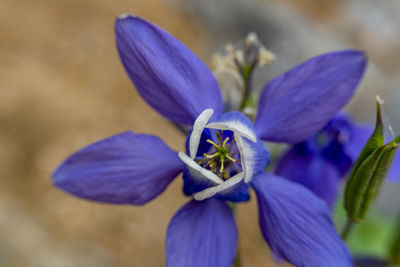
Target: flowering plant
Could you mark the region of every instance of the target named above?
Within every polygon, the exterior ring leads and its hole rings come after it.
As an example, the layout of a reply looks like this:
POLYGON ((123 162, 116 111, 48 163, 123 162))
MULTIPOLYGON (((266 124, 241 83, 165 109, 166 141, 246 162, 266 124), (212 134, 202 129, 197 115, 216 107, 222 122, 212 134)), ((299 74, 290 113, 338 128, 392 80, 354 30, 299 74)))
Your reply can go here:
POLYGON ((185 152, 175 152, 156 136, 126 132, 102 140, 80 150, 72 155, 62 163, 53 175, 54 184, 63 190, 82 198, 106 203, 142 205, 157 197, 178 174, 182 173, 185 195, 192 197, 173 217, 168 227, 166 241, 166 266, 181 267, 193 266, 228 267, 234 262, 237 245, 237 232, 233 214, 228 204, 248 200, 250 187, 254 189, 257 195, 260 225, 263 236, 275 255, 297 266, 353 266, 349 252, 333 226, 327 205, 306 188, 264 170, 269 161, 269 153, 262 141, 298 143, 310 137, 320 129, 349 101, 361 79, 366 66, 366 58, 363 52, 352 50, 338 51, 317 56, 273 79, 265 85, 259 100, 257 115, 254 123, 241 112, 235 111, 224 113, 220 90, 216 80, 207 66, 179 41, 157 26, 139 17, 126 15, 118 18, 115 26, 117 46, 123 65, 142 98, 163 116, 175 123, 192 126, 185 144, 185 152))
MULTIPOLYGON (((308 188, 315 194, 327 202, 328 206, 333 207, 338 193, 339 184, 342 180, 349 172, 373 131, 370 125, 355 123, 346 113, 340 113, 333 118, 319 131, 313 136, 302 142, 295 144, 291 147, 279 158, 275 173, 294 182, 299 183, 308 188)), ((400 179, 400 155, 395 157, 386 181, 393 183, 398 183, 400 179)))

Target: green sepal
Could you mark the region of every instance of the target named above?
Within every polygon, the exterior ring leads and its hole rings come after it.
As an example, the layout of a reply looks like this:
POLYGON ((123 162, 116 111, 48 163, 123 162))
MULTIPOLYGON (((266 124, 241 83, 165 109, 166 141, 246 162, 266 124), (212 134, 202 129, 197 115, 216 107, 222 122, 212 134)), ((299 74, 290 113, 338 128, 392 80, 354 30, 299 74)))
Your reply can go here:
POLYGON ((246 65, 243 65, 240 71, 241 71, 241 73, 244 85, 244 89, 243 93, 242 100, 240 107, 240 110, 242 110, 247 107, 252 107, 252 104, 250 100, 251 92, 251 76, 253 69, 256 66, 254 65, 244 64, 246 65))
POLYGON ((352 222, 357 222, 363 219, 370 205, 379 193, 381 186, 391 166, 396 150, 399 145, 400 138, 398 137, 384 146, 384 131, 381 116, 381 102, 378 97, 377 106, 377 118, 376 127, 374 132, 364 147, 352 170, 346 186, 345 193, 344 205, 348 218, 352 222))
POLYGON ((377 107, 376 124, 375 129, 373 133, 363 148, 353 167, 352 172, 356 172, 356 171, 363 161, 369 156, 377 149, 383 145, 385 137, 384 136, 384 129, 382 121, 382 115, 381 108, 382 102, 377 96, 377 107))
POLYGON ((353 167, 349 176, 349 178, 346 184, 344 199, 344 204, 346 208, 351 205, 350 201, 352 193, 352 189, 357 181, 356 181, 354 177, 362 163, 374 152, 380 148, 384 143, 384 128, 382 123, 382 119, 381 108, 382 101, 377 97, 377 113, 375 130, 367 142, 364 146, 353 167))
POLYGON ((390 143, 373 152, 370 156, 365 159, 352 178, 352 182, 346 188, 346 192, 348 192, 348 198, 345 207, 349 220, 353 222, 357 222, 363 219, 371 203, 379 193, 381 186, 392 163, 396 150, 400 146, 396 143, 390 143))
POLYGON ((392 164, 394 156, 399 145, 397 144, 387 144, 381 148, 363 163, 360 167, 360 171, 356 174, 357 178, 360 182, 356 185, 361 186, 352 192, 356 193, 351 201, 348 211, 349 220, 353 221, 358 221, 364 219, 365 214, 366 214, 371 203, 379 193, 382 184, 392 164))

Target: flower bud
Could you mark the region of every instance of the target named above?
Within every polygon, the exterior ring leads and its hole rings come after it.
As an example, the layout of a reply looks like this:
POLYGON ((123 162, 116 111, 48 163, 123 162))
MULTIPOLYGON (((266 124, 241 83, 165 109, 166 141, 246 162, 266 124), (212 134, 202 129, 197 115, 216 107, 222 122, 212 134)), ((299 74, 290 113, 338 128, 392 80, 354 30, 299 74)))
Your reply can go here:
POLYGON ((396 151, 399 145, 400 137, 396 138, 384 146, 384 133, 381 115, 381 107, 382 101, 377 97, 377 119, 375 131, 367 142, 354 165, 346 185, 345 194, 345 201, 344 203, 348 218, 352 222, 357 222, 363 219, 370 205, 379 193, 382 184, 390 168, 396 151))

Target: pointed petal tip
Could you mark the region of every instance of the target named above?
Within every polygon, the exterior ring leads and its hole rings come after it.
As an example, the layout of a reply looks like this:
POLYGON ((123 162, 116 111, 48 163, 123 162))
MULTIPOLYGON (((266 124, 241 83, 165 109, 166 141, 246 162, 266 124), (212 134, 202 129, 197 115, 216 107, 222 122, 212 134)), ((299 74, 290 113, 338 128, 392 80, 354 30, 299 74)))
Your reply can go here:
POLYGON ((365 51, 361 50, 352 49, 348 49, 346 50, 342 50, 337 52, 338 54, 340 53, 345 54, 350 58, 351 56, 354 60, 354 62, 360 61, 359 62, 360 66, 362 71, 364 71, 367 65, 368 61, 368 57, 365 51))
POLYGON ((124 23, 131 21, 138 20, 136 19, 141 20, 141 18, 133 14, 126 13, 119 15, 115 20, 115 27, 116 31, 122 27, 124 23))
POLYGON ((368 56, 366 52, 362 50, 352 50, 355 56, 359 57, 362 62, 363 60, 363 62, 365 65, 365 67, 368 61, 368 56))
POLYGON ((125 13, 120 15, 115 19, 115 29, 118 33, 118 30, 122 30, 123 28, 128 26, 128 25, 132 26, 131 23, 149 23, 148 21, 134 14, 129 13, 125 13))
POLYGON ((258 112, 255 123, 255 130, 259 138, 274 142, 298 143, 308 138, 320 129, 351 99, 360 83, 367 67, 368 60, 365 51, 349 49, 325 53, 311 58, 268 82, 261 93, 258 106, 258 112), (312 105, 313 109, 307 108, 312 105))
POLYGON ((367 65, 368 61, 368 57, 366 52, 362 50, 352 49, 343 49, 345 50, 341 50, 330 52, 315 56, 314 58, 322 58, 327 56, 331 57, 332 56, 338 56, 343 57, 342 60, 346 60, 346 62, 353 62, 355 66, 362 67, 359 69, 364 70, 367 65), (359 65, 356 64, 358 63, 359 65))
POLYGON ((368 57, 366 52, 362 50, 352 49, 343 49, 345 50, 340 50, 326 53, 315 57, 315 58, 329 56, 339 56, 343 58, 341 59, 349 63, 351 62, 355 68, 357 66, 362 74, 365 70, 367 66, 368 61, 368 57))
POLYGON ((206 108, 213 108, 216 113, 222 113, 222 100, 217 81, 208 68, 188 47, 169 33, 155 24, 139 16, 128 14, 123 14, 116 18, 115 25, 115 33, 117 48, 124 68, 134 84, 136 89, 145 101, 162 115, 179 124, 192 125, 197 116, 206 108))
POLYGON ((345 54, 349 54, 355 56, 357 56, 361 58, 367 59, 367 55, 365 51, 356 49, 343 49, 345 50, 340 50, 332 52, 329 53, 345 54))
POLYGON ((117 20, 123 20, 131 18, 137 18, 137 16, 133 14, 127 13, 126 13, 119 15, 117 18, 117 20))
POLYGON ((62 188, 62 184, 63 178, 60 171, 59 171, 61 166, 59 167, 53 172, 51 176, 52 180, 53 187, 54 186, 58 188, 62 188))
POLYGON ((65 179, 65 175, 64 177, 62 168, 63 170, 64 163, 62 163, 62 164, 58 166, 56 170, 53 172, 51 176, 53 184, 58 187, 60 187, 62 183, 65 179))
POLYGON ((126 204, 141 205, 150 201, 163 192, 171 181, 183 170, 183 164, 174 151, 169 148, 162 140, 154 136, 143 134, 136 135, 132 132, 128 131, 96 142, 74 153, 59 166, 52 175, 53 185, 62 190, 78 197, 93 201, 114 204, 126 204), (158 151, 158 157, 154 159, 154 151, 158 151))

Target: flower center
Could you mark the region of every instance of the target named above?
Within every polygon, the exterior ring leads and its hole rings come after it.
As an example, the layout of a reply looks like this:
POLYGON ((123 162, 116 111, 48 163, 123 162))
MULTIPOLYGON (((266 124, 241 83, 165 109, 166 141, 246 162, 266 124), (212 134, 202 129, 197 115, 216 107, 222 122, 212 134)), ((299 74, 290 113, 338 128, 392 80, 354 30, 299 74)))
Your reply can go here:
POLYGON ((196 160, 199 165, 211 171, 224 180, 228 179, 237 173, 243 171, 240 162, 240 154, 235 141, 232 134, 227 131, 220 130, 216 132, 216 142, 210 139, 206 139, 206 142, 212 145, 207 153, 203 153, 203 158, 196 160), (231 137, 225 136, 227 132, 231 137))

